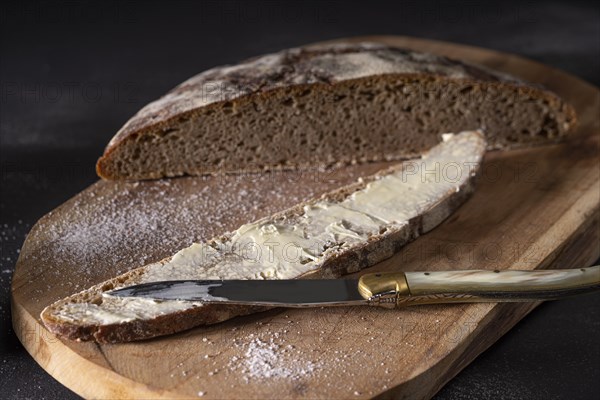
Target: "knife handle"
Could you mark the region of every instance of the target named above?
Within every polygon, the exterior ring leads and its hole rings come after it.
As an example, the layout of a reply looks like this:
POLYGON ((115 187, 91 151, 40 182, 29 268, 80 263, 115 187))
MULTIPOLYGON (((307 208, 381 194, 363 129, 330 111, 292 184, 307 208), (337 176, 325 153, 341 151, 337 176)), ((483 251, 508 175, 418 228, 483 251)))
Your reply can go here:
POLYGON ((447 271, 375 273, 363 275, 359 281, 359 293, 372 304, 389 308, 421 304, 487 302, 515 302, 551 300, 594 291, 600 289, 600 265, 586 268, 562 270, 519 271, 515 270, 463 270, 447 271))

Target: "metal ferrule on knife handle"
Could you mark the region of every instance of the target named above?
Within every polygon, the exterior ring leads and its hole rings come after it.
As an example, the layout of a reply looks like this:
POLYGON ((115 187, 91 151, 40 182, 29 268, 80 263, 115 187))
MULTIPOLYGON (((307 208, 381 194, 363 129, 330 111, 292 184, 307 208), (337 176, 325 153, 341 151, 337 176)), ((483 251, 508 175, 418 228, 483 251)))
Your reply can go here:
POLYGON ((527 271, 505 270, 471 270, 416 272, 375 273, 363 275, 359 281, 359 292, 370 304, 390 308, 421 304, 480 302, 509 302, 550 300, 593 291, 600 289, 600 266, 568 270, 527 271))

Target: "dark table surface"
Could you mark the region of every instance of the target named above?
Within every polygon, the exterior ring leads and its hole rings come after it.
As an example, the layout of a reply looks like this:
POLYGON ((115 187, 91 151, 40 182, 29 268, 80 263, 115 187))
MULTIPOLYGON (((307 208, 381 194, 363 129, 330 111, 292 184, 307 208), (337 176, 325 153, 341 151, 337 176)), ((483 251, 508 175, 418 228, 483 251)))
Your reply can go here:
MULTIPOLYGON (((457 3, 420 1, 390 2, 370 1, 355 4, 325 0, 317 2, 234 2, 230 1, 176 2, 85 2, 0 3, 0 156, 1 160, 0 241, 0 394, 7 399, 42 398, 78 398, 39 367, 20 344, 11 327, 9 291, 12 272, 24 237, 36 220, 96 180, 94 164, 110 137, 134 112, 186 78, 207 68, 264 53, 315 41, 356 35, 387 34, 408 35, 464 43, 522 55, 572 73, 596 85, 600 83, 600 11, 597 5, 575 1, 543 3, 531 1, 504 1, 497 4, 475 1, 457 3)), ((437 399, 503 399, 599 398, 600 387, 600 293, 541 305, 440 391, 437 399)))

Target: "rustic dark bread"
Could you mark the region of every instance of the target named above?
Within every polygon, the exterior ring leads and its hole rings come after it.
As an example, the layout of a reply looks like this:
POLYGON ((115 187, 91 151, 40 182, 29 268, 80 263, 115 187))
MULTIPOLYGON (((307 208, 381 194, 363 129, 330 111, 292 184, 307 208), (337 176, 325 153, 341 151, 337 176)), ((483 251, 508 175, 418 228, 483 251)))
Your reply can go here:
MULTIPOLYGON (((144 339, 181 331, 195 326, 216 323, 236 316, 258 311, 263 308, 234 306, 206 305, 191 302, 178 302, 168 301, 156 303, 139 302, 135 299, 127 299, 102 296, 104 292, 117 288, 144 282, 174 279, 216 279, 206 277, 210 268, 179 264, 167 269, 176 256, 133 270, 52 304, 42 311, 41 319, 49 330, 69 339, 112 343, 144 339), (174 275, 173 270, 192 267, 184 278, 174 275)), ((445 143, 435 147, 424 156, 431 162, 453 164, 471 160, 458 181, 442 183, 425 179, 427 203, 419 202, 407 192, 407 197, 394 202, 414 202, 409 206, 419 210, 410 219, 384 223, 362 240, 346 247, 337 243, 329 243, 313 269, 295 277, 302 278, 326 277, 332 278, 363 269, 392 256, 405 244, 438 225, 465 201, 474 188, 474 182, 486 145, 482 132, 464 132, 459 135, 444 138, 445 143)), ((306 215, 306 208, 323 201, 333 204, 339 204, 374 183, 393 175, 403 174, 410 160, 348 185, 258 221, 263 225, 279 220, 291 225, 306 215)), ((222 249, 222 244, 232 240, 233 233, 227 233, 207 242, 207 248, 222 249)), ((432 169, 423 167, 426 172, 432 169)), ((356 233, 361 230, 353 228, 356 233)))
POLYGON ((125 124, 110 142, 96 166, 99 176, 106 179, 143 179, 222 172, 251 171, 384 160, 396 160, 414 157, 437 143, 441 133, 481 128, 486 131, 489 149, 499 149, 533 145, 556 141, 569 132, 575 123, 575 114, 572 108, 553 93, 491 70, 442 57, 373 43, 325 45, 288 50, 252 59, 237 65, 214 68, 189 79, 158 100, 147 105, 125 124))

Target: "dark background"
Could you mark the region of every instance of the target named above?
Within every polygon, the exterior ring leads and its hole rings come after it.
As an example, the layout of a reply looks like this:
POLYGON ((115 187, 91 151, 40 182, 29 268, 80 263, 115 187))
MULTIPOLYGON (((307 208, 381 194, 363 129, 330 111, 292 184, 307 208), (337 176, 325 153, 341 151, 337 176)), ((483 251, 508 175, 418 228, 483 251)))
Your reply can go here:
MULTIPOLYGON (((230 1, 176 2, 82 2, 70 1, 0 4, 0 156, 1 160, 0 241, 0 391, 2 398, 77 398, 42 370, 20 345, 11 328, 9 286, 14 265, 24 237, 36 220, 96 180, 94 163, 113 134, 138 109, 188 77, 207 68, 264 53, 316 41, 354 35, 387 34, 409 35, 469 44, 521 55, 563 69, 599 86, 600 80, 600 12, 598 6, 579 1, 559 2, 505 1, 496 4, 474 1, 460 3, 420 1, 352 3, 326 0, 317 2, 234 2, 230 1)), ((437 399, 566 398, 598 398, 600 391, 600 293, 541 305, 439 392, 437 399)))

